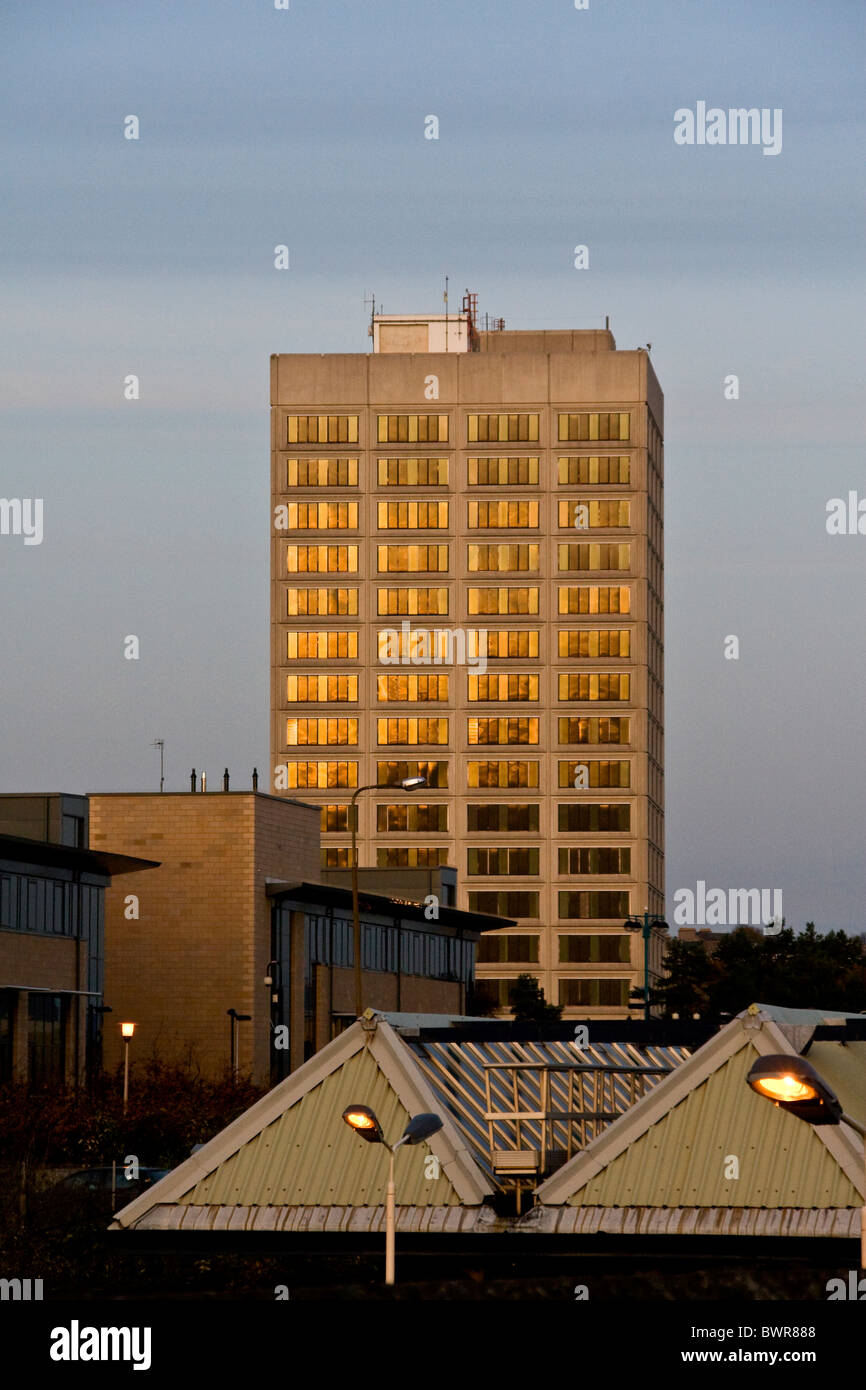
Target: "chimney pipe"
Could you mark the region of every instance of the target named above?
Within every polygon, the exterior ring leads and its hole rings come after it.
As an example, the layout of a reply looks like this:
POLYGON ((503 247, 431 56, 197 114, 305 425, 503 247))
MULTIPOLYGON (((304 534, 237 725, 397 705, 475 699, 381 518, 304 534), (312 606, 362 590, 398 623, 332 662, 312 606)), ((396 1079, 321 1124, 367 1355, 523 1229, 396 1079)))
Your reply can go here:
POLYGON ((207 787, 206 778, 207 774, 204 770, 201 775, 201 792, 205 794, 207 787))
POLYGON ((197 791, 197 778, 196 769, 192 767, 190 778, 190 789, 193 793, 197 791))
POLYGON ((225 768, 223 776, 223 788, 224 792, 229 792, 229 772, 227 768, 225 768))
POLYGON ((258 787, 258 773, 257 768, 254 767, 252 775, 252 788, 255 792, 258 787))

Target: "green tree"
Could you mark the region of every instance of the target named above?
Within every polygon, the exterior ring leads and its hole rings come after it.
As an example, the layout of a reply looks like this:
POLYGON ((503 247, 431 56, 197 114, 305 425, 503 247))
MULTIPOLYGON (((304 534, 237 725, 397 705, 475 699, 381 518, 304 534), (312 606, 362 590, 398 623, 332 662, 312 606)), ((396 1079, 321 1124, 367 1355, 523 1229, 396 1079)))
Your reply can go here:
MULTIPOLYGON (((669 1018, 674 1014, 687 1019, 697 1012, 703 1016, 709 1011, 709 991, 714 975, 713 964, 702 943, 680 941, 676 938, 670 938, 663 960, 666 977, 650 993, 652 1007, 661 1006, 664 1016, 669 1018)), ((643 989, 634 992, 643 1000, 643 989)))

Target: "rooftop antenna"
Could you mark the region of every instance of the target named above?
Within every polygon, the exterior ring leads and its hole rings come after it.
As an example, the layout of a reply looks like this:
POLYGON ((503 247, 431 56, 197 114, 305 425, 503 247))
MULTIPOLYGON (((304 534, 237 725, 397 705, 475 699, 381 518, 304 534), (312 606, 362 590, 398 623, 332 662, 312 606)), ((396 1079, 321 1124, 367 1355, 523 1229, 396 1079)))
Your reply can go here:
POLYGON ((448 352, 448 284, 449 278, 446 273, 445 280, 444 302, 445 306, 445 351, 448 352))
POLYGON ((152 746, 158 747, 160 755, 160 793, 164 792, 164 740, 159 738, 154 740, 152 746))
POLYGON ((370 304, 371 306, 370 324, 368 328, 368 336, 374 337, 374 319, 376 311, 375 293, 371 291, 368 295, 365 292, 364 301, 365 305, 370 304))

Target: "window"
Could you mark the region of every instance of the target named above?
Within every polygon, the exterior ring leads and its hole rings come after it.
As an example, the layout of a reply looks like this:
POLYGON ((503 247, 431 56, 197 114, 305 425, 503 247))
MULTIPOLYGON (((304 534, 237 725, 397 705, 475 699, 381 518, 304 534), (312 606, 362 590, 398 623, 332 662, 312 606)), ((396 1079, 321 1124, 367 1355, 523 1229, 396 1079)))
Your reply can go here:
POLYGON ((560 413, 558 417, 558 439, 570 441, 595 440, 628 440, 630 437, 629 412, 591 412, 589 413, 560 413))
POLYGON ((287 633, 287 659, 292 660, 317 660, 358 659, 358 631, 333 631, 323 630, 302 632, 292 631, 287 633))
POLYGON ((599 586, 580 586, 576 587, 560 587, 558 591, 558 612, 562 614, 628 613, 631 609, 630 600, 630 588, 626 586, 603 587, 599 586))
POLYGON ((379 572, 447 571, 449 566, 449 548, 447 544, 439 545, 413 545, 377 545, 377 567, 379 572))
POLYGON ((447 529, 449 522, 449 503, 445 501, 379 501, 377 507, 377 524, 380 529, 447 529))
POLYGON ((558 763, 558 786, 563 787, 585 786, 592 787, 630 787, 630 762, 588 759, 580 763, 572 761, 558 763))
POLYGON ((358 743, 358 721, 355 717, 350 719, 334 718, 291 718, 286 720, 286 742, 287 746, 312 745, 325 745, 332 746, 358 743))
POLYGON ((463 632, 444 629, 410 628, 401 624, 401 631, 391 628, 379 630, 377 636, 378 659, 382 664, 449 665, 455 661, 463 665, 468 658, 473 660, 481 654, 471 643, 467 646, 463 632))
POLYGON ((630 523, 630 504, 628 500, 588 500, 560 499, 558 505, 558 523, 560 527, 580 529, 588 528, 603 528, 628 527, 630 523))
POLYGON ((469 649, 478 652, 485 652, 488 659, 504 659, 537 658, 539 654, 539 629, 526 630, 500 629, 498 630, 481 630, 471 633, 469 639, 473 644, 469 649))
POLYGON ((444 833, 448 831, 448 813, 449 809, 447 804, 426 804, 409 801, 392 805, 377 805, 377 832, 421 832, 444 833))
POLYGON ((350 616, 358 614, 358 590, 343 588, 338 589, 326 588, 295 589, 291 588, 287 590, 287 616, 350 616))
POLYGON ((492 1007, 506 1009, 510 1008, 511 996, 516 984, 516 978, 506 979, 497 978, 495 979, 479 977, 475 983, 475 989, 478 996, 483 999, 492 1007))
POLYGON ((62 1087, 65 1081, 65 1001, 62 995, 54 994, 30 993, 28 997, 28 1077, 31 1087, 49 1086, 62 1087))
POLYGON ((483 501, 469 501, 468 506, 468 529, 499 528, 537 528, 539 524, 539 503, 535 500, 488 500, 483 501))
POLYGON ((589 934, 559 935, 559 959, 561 963, 583 963, 587 962, 610 963, 630 963, 630 940, 624 933, 599 935, 589 934))
POLYGON ((560 485, 613 484, 625 485, 630 483, 630 456, 580 456, 576 457, 558 457, 558 481, 560 485))
POLYGON ((624 1007, 628 1006, 630 984, 627 978, 613 979, 559 979, 559 1003, 568 1006, 583 1006, 624 1007))
MULTIPOLYGON (((519 963, 524 962, 537 963, 539 958, 539 937, 535 935, 500 935, 484 934, 478 942, 478 962, 483 963, 519 963)), ((503 895, 486 894, 477 896, 491 897, 508 896, 503 895)), ((494 915, 513 916, 512 912, 494 915)))
POLYGON ((351 828, 349 817, 350 805, 345 803, 339 804, 328 804, 321 807, 321 833, 330 833, 349 832, 351 828))
MULTIPOLYGON (((468 893, 469 910, 492 915, 516 918, 539 919, 539 893, 532 891, 510 890, 494 890, 492 891, 474 891, 468 893)), ((520 938, 524 940, 531 940, 534 938, 520 938)))
POLYGON ((378 443, 426 442, 446 442, 449 437, 449 417, 445 415, 427 415, 413 414, 405 415, 379 414, 378 419, 378 443))
POLYGON ((630 545, 626 544, 602 543, 564 544, 557 545, 558 567, 560 571, 582 571, 613 570, 628 571, 630 567, 630 545))
POLYGON ((560 673, 558 679, 559 699, 571 701, 627 701, 630 697, 630 673, 585 672, 587 673, 560 673))
POLYGON ((469 457, 467 461, 468 486, 492 486, 537 485, 539 480, 539 457, 469 457))
POLYGON ((496 761, 482 762, 470 761, 467 765, 467 787, 472 788, 515 788, 539 786, 539 763, 535 761, 496 761))
POLYGON ((288 675, 287 680, 287 702, 358 702, 358 675, 314 675, 302 676, 288 675))
POLYGON ((377 592, 377 610, 380 615, 447 615, 449 611, 449 593, 447 588, 380 588, 377 592))
POLYGON ((379 745, 406 744, 444 744, 448 742, 449 720, 444 717, 410 717, 406 718, 385 718, 377 719, 377 741, 379 745))
POLYGON ((398 674, 377 676, 377 697, 379 701, 440 701, 447 700, 449 695, 449 675, 398 674))
POLYGON ((580 891, 562 890, 558 894, 559 917, 569 919, 600 919, 629 917, 629 891, 580 891))
POLYGON ((563 832, 607 832, 614 831, 629 832, 631 827, 630 803, 578 803, 559 803, 558 808, 558 829, 563 832))
POLYGON ((323 443, 346 442, 354 443, 358 441, 358 415, 288 415, 287 420, 287 443, 323 443))
POLYGON ((317 529, 357 529, 359 503, 353 502, 305 502, 284 504, 286 509, 288 529, 294 530, 317 529))
POLYGON ((350 847, 329 847, 321 849, 320 855, 321 868, 351 868, 350 853, 350 847))
POLYGON ((286 476, 287 488, 308 487, 356 487, 358 483, 358 458, 328 458, 310 459, 288 458, 287 463, 287 472, 286 476))
POLYGON ((467 831, 537 832, 539 828, 539 805, 522 803, 468 803, 467 808, 467 831))
POLYGON ((377 848, 377 867, 435 867, 448 864, 448 847, 437 848, 423 847, 397 847, 389 846, 377 848))
POLYGON ((617 874, 630 874, 630 847, 593 847, 560 847, 558 851, 558 869, 560 874, 588 875, 617 874))
POLYGON ((496 414, 469 414, 467 424, 467 438, 470 443, 477 442, 537 441, 539 437, 539 413, 498 413, 496 414))
POLYGON ((449 458, 410 458, 378 458, 378 482, 380 486, 434 486, 447 485, 449 480, 449 458))
POLYGON ((470 544, 467 548, 469 572, 501 571, 521 571, 538 572, 540 548, 538 544, 470 544))
POLYGON ((479 701, 537 701, 539 697, 539 674, 505 673, 498 674, 468 675, 468 698, 470 702, 479 701))
POLYGON ((539 613, 539 588, 504 587, 500 588, 479 588, 469 587, 467 594, 467 610, 470 615, 523 615, 539 613))
POLYGON ((397 785, 408 778, 421 776, 425 778, 428 788, 446 789, 448 785, 448 764, 444 762, 392 761, 377 763, 377 783, 383 787, 397 785))
POLYGON ((593 629, 558 630, 558 653, 560 657, 587 658, 630 657, 630 631, 626 629, 603 630, 593 629))
POLYGON ((353 788, 358 786, 358 763, 354 761, 346 762, 312 762, 290 762, 286 766, 288 789, 302 788, 315 789, 344 788, 353 788))
POLYGON ((481 744, 537 744, 539 740, 539 720, 535 718, 514 717, 500 718, 473 718, 468 719, 468 741, 470 745, 481 744))
POLYGON ((359 547, 355 545, 288 545, 286 549, 286 563, 288 573, 341 572, 357 572, 359 547))
POLYGON ((630 721, 626 718, 608 718, 589 717, 585 718, 560 718, 559 723, 559 743, 564 744, 603 744, 608 743, 627 744, 630 740, 630 721))
POLYGON ((480 848, 472 847, 467 850, 467 872, 469 876, 498 876, 539 875, 539 849, 535 847, 513 847, 480 848))

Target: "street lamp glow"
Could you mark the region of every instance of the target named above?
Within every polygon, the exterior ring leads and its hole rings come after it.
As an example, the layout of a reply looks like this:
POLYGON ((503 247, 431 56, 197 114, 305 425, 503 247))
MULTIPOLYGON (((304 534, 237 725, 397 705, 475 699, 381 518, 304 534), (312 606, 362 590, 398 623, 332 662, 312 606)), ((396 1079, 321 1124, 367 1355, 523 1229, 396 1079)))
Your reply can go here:
POLYGON ((122 1035, 125 1038, 131 1038, 133 1037, 136 1025, 134 1022, 121 1022, 120 1026, 122 1035))
POLYGON ((418 790, 427 786, 427 781, 426 777, 421 776, 405 778, 401 782, 401 786, 403 790, 408 791, 418 790))
POLYGON ((368 1142, 383 1143, 384 1139, 382 1130, 378 1120, 371 1108, 356 1104, 348 1107, 343 1113, 342 1117, 352 1129, 368 1142))
POLYGON ((754 1089, 771 1099, 778 1101, 799 1101, 816 1099, 817 1093, 812 1085, 799 1081, 791 1075, 786 1076, 757 1078, 754 1084, 754 1089))

